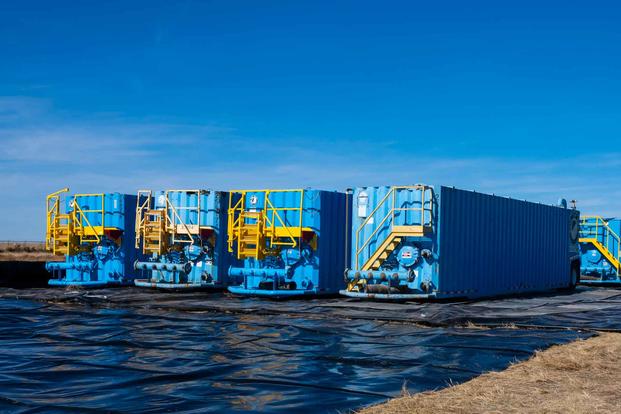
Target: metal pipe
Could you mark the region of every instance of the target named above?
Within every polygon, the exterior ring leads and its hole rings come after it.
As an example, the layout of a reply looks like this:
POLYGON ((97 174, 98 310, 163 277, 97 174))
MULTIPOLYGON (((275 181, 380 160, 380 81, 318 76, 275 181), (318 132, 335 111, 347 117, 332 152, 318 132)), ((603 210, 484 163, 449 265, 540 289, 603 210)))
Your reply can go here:
POLYGON ((95 267, 93 262, 78 261, 80 262, 50 262, 46 263, 46 270, 51 271, 66 270, 70 270, 74 269, 82 272, 86 272, 90 271, 95 267))
POLYGON ((346 280, 353 280, 360 279, 382 281, 394 280, 405 281, 410 281, 414 279, 414 274, 410 274, 410 272, 405 270, 394 271, 382 270, 372 270, 366 271, 352 270, 348 270, 346 276, 346 280))
POLYGON ((134 270, 154 270, 174 272, 188 273, 192 270, 192 265, 190 262, 182 263, 173 263, 151 262, 146 262, 136 261, 134 264, 134 270))
POLYGON ((236 277, 244 276, 243 277, 250 276, 271 277, 273 278, 278 277, 287 277, 287 269, 267 268, 248 268, 230 267, 229 270, 229 276, 236 277))

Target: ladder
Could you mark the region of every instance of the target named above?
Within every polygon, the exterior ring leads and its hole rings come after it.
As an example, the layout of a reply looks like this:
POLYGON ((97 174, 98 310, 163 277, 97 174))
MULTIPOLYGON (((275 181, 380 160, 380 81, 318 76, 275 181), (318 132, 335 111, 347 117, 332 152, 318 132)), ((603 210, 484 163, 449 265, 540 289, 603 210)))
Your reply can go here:
POLYGON ((168 217, 166 208, 153 209, 151 205, 152 201, 152 192, 149 190, 139 190, 137 194, 135 230, 135 247, 139 250, 142 239, 142 254, 163 254, 167 248, 167 223, 168 217))
POLYGON ((579 242, 585 244, 590 244, 594 246, 611 265, 615 268, 617 275, 621 274, 621 238, 611 229, 606 221, 600 216, 582 216, 580 223, 580 235, 579 242))
POLYGON ((52 233, 53 233, 52 251, 54 255, 71 255, 75 247, 75 239, 73 233, 72 218, 70 214, 57 214, 54 218, 53 229, 52 233))
POLYGON ((250 258, 263 259, 265 255, 265 252, 263 248, 264 242, 264 236, 265 218, 262 211, 250 212, 252 211, 245 211, 240 214, 240 225, 238 226, 236 236, 238 240, 238 244, 237 255, 238 259, 250 258))
POLYGON ((143 254, 163 254, 167 246, 166 240, 165 217, 165 211, 160 209, 148 210, 145 212, 141 228, 141 231, 143 239, 143 246, 142 250, 143 254))
POLYGON ((356 254, 355 259, 356 269, 365 270, 378 270, 386 259, 393 253, 404 237, 423 237, 433 231, 432 223, 433 219, 433 188, 423 184, 410 186, 393 186, 365 219, 357 229, 355 237, 356 254), (421 192, 420 202, 416 201, 419 206, 411 207, 402 207, 397 205, 399 192, 421 192), (418 213, 420 217, 419 223, 400 225, 396 224, 396 219, 398 215, 408 212, 418 213), (372 233, 363 240, 361 234, 365 226, 374 222, 378 223, 372 233), (363 255, 372 241, 376 242, 377 247, 365 261, 363 255), (379 231, 387 227, 387 234, 383 235, 379 231), (383 216, 379 215, 382 211, 387 211, 383 216))

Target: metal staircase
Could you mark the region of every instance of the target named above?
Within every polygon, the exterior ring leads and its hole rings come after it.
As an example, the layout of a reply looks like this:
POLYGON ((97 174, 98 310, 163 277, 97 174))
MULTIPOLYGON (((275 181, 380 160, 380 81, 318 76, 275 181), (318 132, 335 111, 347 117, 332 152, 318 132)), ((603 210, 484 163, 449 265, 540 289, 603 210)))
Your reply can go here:
POLYGON ((295 248, 300 246, 300 240, 305 232, 312 232, 312 229, 303 227, 303 211, 304 189, 297 190, 272 190, 238 191, 233 192, 241 195, 239 200, 233 205, 233 197, 229 198, 228 223, 228 250, 233 254, 235 245, 237 249, 237 259, 249 258, 262 259, 266 256, 276 254, 280 247, 288 247, 295 248), (299 207, 275 207, 269 194, 283 192, 299 193, 299 207), (249 192, 254 194, 263 193, 264 204, 260 207, 250 209, 246 209, 246 197, 249 192), (291 225, 285 221, 280 213, 291 212, 299 225, 291 225))
POLYGON ((580 224, 580 243, 590 243, 597 249, 616 270, 617 275, 621 274, 621 238, 609 227, 607 222, 600 216, 582 216, 580 224))
POLYGON ((360 225, 356 232, 355 240, 356 252, 356 269, 365 270, 378 270, 385 261, 399 245, 404 237, 423 237, 433 232, 433 192, 432 187, 424 185, 416 185, 412 186, 393 186, 389 191, 360 225), (398 196, 401 191, 420 191, 421 197, 420 206, 414 207, 402 207, 397 205, 398 196), (420 222, 406 225, 396 225, 396 217, 407 212, 412 212, 420 214, 420 222), (367 224, 378 222, 373 232, 362 241, 361 233, 367 224), (362 256, 372 241, 376 242, 377 247, 364 263, 362 256), (381 229, 388 229, 385 235, 380 235, 381 229), (387 212, 381 215, 389 204, 390 207, 387 212))

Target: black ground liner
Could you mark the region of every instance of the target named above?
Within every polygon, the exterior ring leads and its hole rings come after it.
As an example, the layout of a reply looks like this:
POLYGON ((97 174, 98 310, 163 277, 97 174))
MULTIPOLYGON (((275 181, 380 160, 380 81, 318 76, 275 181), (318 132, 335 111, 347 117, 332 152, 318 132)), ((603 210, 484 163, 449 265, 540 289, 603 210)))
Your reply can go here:
POLYGON ((581 288, 577 293, 465 303, 390 304, 333 299, 282 302, 236 298, 203 292, 169 293, 129 288, 86 291, 38 289, 0 291, 0 335, 3 351, 0 355, 0 411, 35 412, 108 412, 112 407, 120 412, 212 411, 281 412, 343 412, 398 395, 404 385, 412 392, 434 389, 469 379, 485 371, 502 369, 512 362, 528 358, 537 349, 591 335, 594 329, 621 329, 621 290, 581 288), (482 330, 467 322, 489 326, 482 330))

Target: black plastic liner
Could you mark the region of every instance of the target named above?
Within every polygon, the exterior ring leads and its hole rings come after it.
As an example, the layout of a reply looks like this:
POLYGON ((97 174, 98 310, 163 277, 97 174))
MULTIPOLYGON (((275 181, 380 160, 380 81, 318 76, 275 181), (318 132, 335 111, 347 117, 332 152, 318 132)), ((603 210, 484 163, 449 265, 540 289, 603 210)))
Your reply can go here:
POLYGON ((0 261, 0 287, 23 288, 42 287, 46 287, 50 278, 50 274, 45 268, 46 261, 31 261, 15 260, 13 261, 0 261))
POLYGON ((276 302, 235 298, 201 292, 168 293, 130 288, 83 291, 41 289, 0 291, 0 336, 4 350, 0 355, 0 411, 35 412, 170 412, 239 411, 254 412, 343 412, 399 395, 403 386, 413 393, 462 382, 487 371, 505 369, 510 363, 528 358, 536 350, 592 335, 594 329, 618 330, 621 326, 621 292, 611 289, 584 289, 568 294, 464 303, 390 304, 337 299, 276 302), (469 324, 488 325, 482 330, 469 324))

